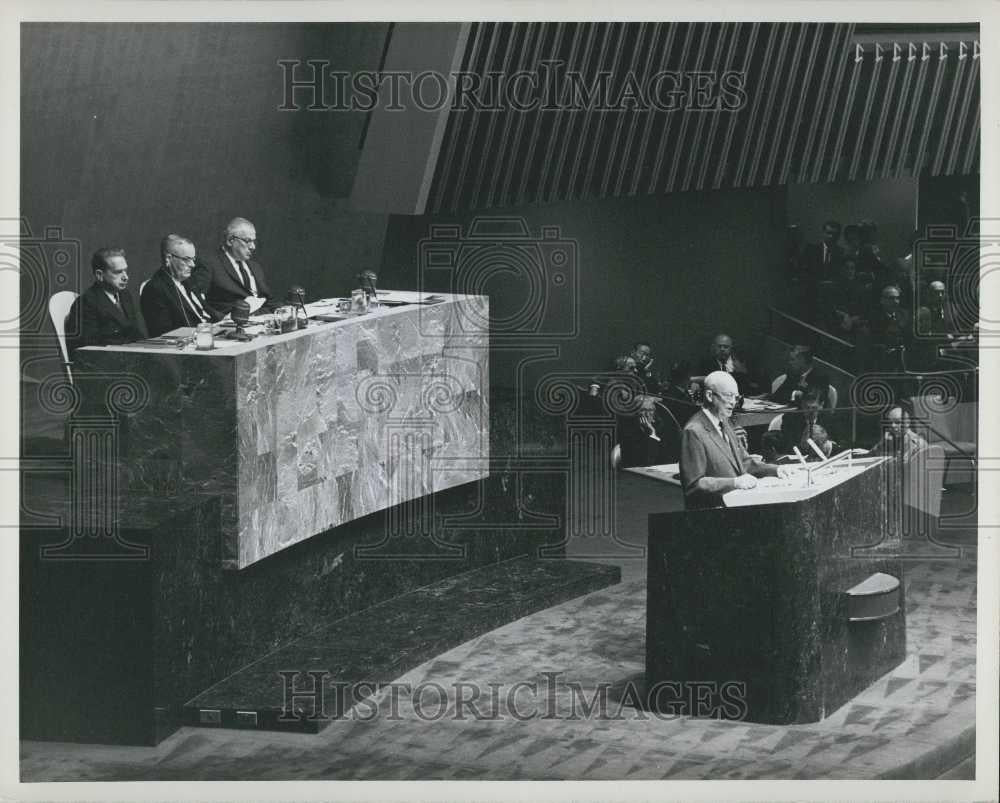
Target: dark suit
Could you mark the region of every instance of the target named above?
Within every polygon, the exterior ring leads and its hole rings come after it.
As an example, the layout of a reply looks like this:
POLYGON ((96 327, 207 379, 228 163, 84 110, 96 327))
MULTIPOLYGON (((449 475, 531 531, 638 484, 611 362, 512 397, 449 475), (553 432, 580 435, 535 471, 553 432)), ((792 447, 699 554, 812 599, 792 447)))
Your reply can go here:
MULTIPOLYGON (((773 459, 781 455, 793 454, 794 447, 798 447, 807 460, 818 460, 819 458, 807 443, 806 439, 812 436, 811 425, 807 433, 807 416, 801 412, 789 412, 782 415, 780 429, 766 432, 762 439, 762 448, 766 459, 773 459)), ((818 414, 813 424, 817 424, 823 427, 832 441, 837 442, 826 417, 818 414)))
POLYGON ((817 284, 821 281, 835 279, 837 271, 844 258, 844 250, 839 244, 835 244, 831 247, 827 246, 824 251, 824 243, 810 243, 805 246, 800 262, 802 273, 802 280, 813 285, 817 284))
POLYGON ((716 507, 722 505, 721 494, 703 492, 696 487, 699 480, 704 477, 721 478, 735 478, 745 473, 755 476, 776 476, 776 466, 758 463, 751 458, 728 421, 723 421, 723 426, 727 434, 728 444, 704 411, 699 409, 686 423, 681 435, 680 476, 687 508, 716 507))
MULTIPOLYGON (((220 247, 205 262, 197 261, 189 281, 191 287, 205 296, 207 304, 221 317, 229 313, 234 302, 244 299, 250 294, 250 290, 236 270, 224 250, 220 247)), ((278 306, 271 298, 271 291, 262 266, 254 259, 246 261, 256 283, 258 296, 264 298, 265 302, 260 311, 269 311, 278 306)))
POLYGON ((887 371, 895 371, 900 369, 900 348, 908 349, 912 341, 913 330, 911 316, 907 310, 900 308, 891 316, 880 307, 872 317, 869 330, 869 353, 866 363, 867 367, 887 371))
MULTIPOLYGON (((199 322, 199 318, 191 308, 182 298, 178 289, 168 272, 161 268, 153 276, 144 287, 140 301, 142 313, 151 336, 155 337, 178 328, 195 326, 199 322)), ((203 303, 210 320, 218 320, 219 316, 203 303)))
POLYGON ((794 391, 803 391, 814 388, 820 392, 824 407, 827 406, 827 400, 830 384, 829 377, 816 367, 803 376, 786 375, 785 381, 771 395, 771 400, 785 404, 793 404, 791 396, 794 391))
POLYGON ((918 309, 915 321, 916 341, 915 353, 910 361, 924 370, 945 369, 951 366, 949 360, 941 360, 938 349, 950 345, 951 339, 947 336, 956 334, 957 329, 950 304, 946 303, 941 307, 933 307, 923 306, 918 309))
MULTIPOLYGON (((756 383, 751 376, 748 371, 739 371, 735 370, 729 373, 737 383, 740 395, 748 395, 756 390, 756 383)), ((711 357, 707 357, 699 364, 698 368, 700 375, 705 376, 713 372, 723 370, 718 361, 711 357)), ((742 362, 744 366, 748 365, 737 355, 733 353, 732 358, 735 366, 735 362, 742 362)))
POLYGON ((66 324, 67 344, 70 351, 85 346, 118 345, 147 338, 147 331, 138 305, 128 290, 119 293, 119 304, 115 304, 108 296, 102 285, 95 283, 77 298, 72 306, 66 324))

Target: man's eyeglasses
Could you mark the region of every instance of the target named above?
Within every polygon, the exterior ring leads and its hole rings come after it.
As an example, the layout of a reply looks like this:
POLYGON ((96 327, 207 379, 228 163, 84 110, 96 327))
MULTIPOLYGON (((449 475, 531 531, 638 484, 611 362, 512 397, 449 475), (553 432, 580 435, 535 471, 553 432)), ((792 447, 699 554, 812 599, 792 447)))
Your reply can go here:
POLYGON ((231 235, 236 239, 238 239, 248 246, 252 244, 256 246, 257 242, 256 238, 246 238, 242 236, 233 234, 235 235, 231 235))
POLYGON ((196 261, 196 257, 178 255, 168 251, 168 255, 175 258, 180 260, 186 264, 194 265, 196 261))

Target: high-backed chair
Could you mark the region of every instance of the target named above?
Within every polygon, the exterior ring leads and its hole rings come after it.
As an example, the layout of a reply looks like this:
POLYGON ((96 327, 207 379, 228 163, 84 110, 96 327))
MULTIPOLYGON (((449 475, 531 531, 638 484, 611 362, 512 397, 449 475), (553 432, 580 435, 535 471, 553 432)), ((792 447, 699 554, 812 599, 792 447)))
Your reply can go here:
POLYGON ((69 358, 66 339, 66 322, 73 304, 77 298, 79 294, 73 291, 60 291, 51 296, 48 307, 49 315, 55 331, 59 345, 63 363, 63 367, 66 373, 68 381, 72 384, 71 362, 69 358))
POLYGON ((139 294, 140 298, 141 298, 143 291, 145 287, 148 283, 150 279, 145 279, 147 280, 142 281, 139 288, 139 294))

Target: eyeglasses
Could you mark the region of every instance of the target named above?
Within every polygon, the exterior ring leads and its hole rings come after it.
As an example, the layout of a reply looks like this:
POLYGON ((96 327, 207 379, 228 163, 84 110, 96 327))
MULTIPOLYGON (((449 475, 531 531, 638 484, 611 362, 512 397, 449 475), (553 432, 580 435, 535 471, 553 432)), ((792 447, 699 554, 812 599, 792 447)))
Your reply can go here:
POLYGON ((245 245, 257 244, 256 238, 246 238, 239 235, 233 235, 233 237, 242 241, 245 245))
POLYGON ((184 262, 184 263, 194 265, 196 261, 196 257, 178 255, 168 251, 168 255, 184 262))
POLYGON ((742 401, 743 397, 738 393, 720 393, 716 392, 717 396, 724 401, 729 402, 733 402, 738 404, 742 401))

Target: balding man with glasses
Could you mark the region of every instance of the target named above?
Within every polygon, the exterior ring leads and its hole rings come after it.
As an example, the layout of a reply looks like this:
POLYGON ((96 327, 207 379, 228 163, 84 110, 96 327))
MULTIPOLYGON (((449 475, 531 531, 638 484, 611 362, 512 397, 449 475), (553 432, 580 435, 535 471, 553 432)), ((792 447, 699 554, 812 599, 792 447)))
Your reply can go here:
POLYGON ((178 328, 195 326, 199 323, 217 321, 221 316, 207 305, 202 294, 195 289, 190 281, 196 260, 196 250, 194 244, 187 238, 171 233, 161 240, 161 267, 142 289, 140 303, 150 336, 155 337, 178 328))
POLYGON ((753 489, 757 483, 757 477, 768 476, 784 477, 788 474, 785 468, 761 462, 751 457, 737 435, 730 420, 739 399, 737 382, 729 373, 720 370, 708 374, 704 380, 702 409, 691 417, 685 425, 681 434, 680 475, 686 508, 714 507, 723 505, 722 495, 736 489, 753 489))
POLYGON ((251 313, 272 311, 277 305, 271 299, 271 292, 263 268, 253 257, 257 248, 256 229, 250 221, 237 216, 224 229, 221 247, 203 264, 199 263, 195 268, 192 283, 197 290, 205 293, 208 305, 221 315, 231 312, 234 303, 245 299, 249 305, 251 313))

